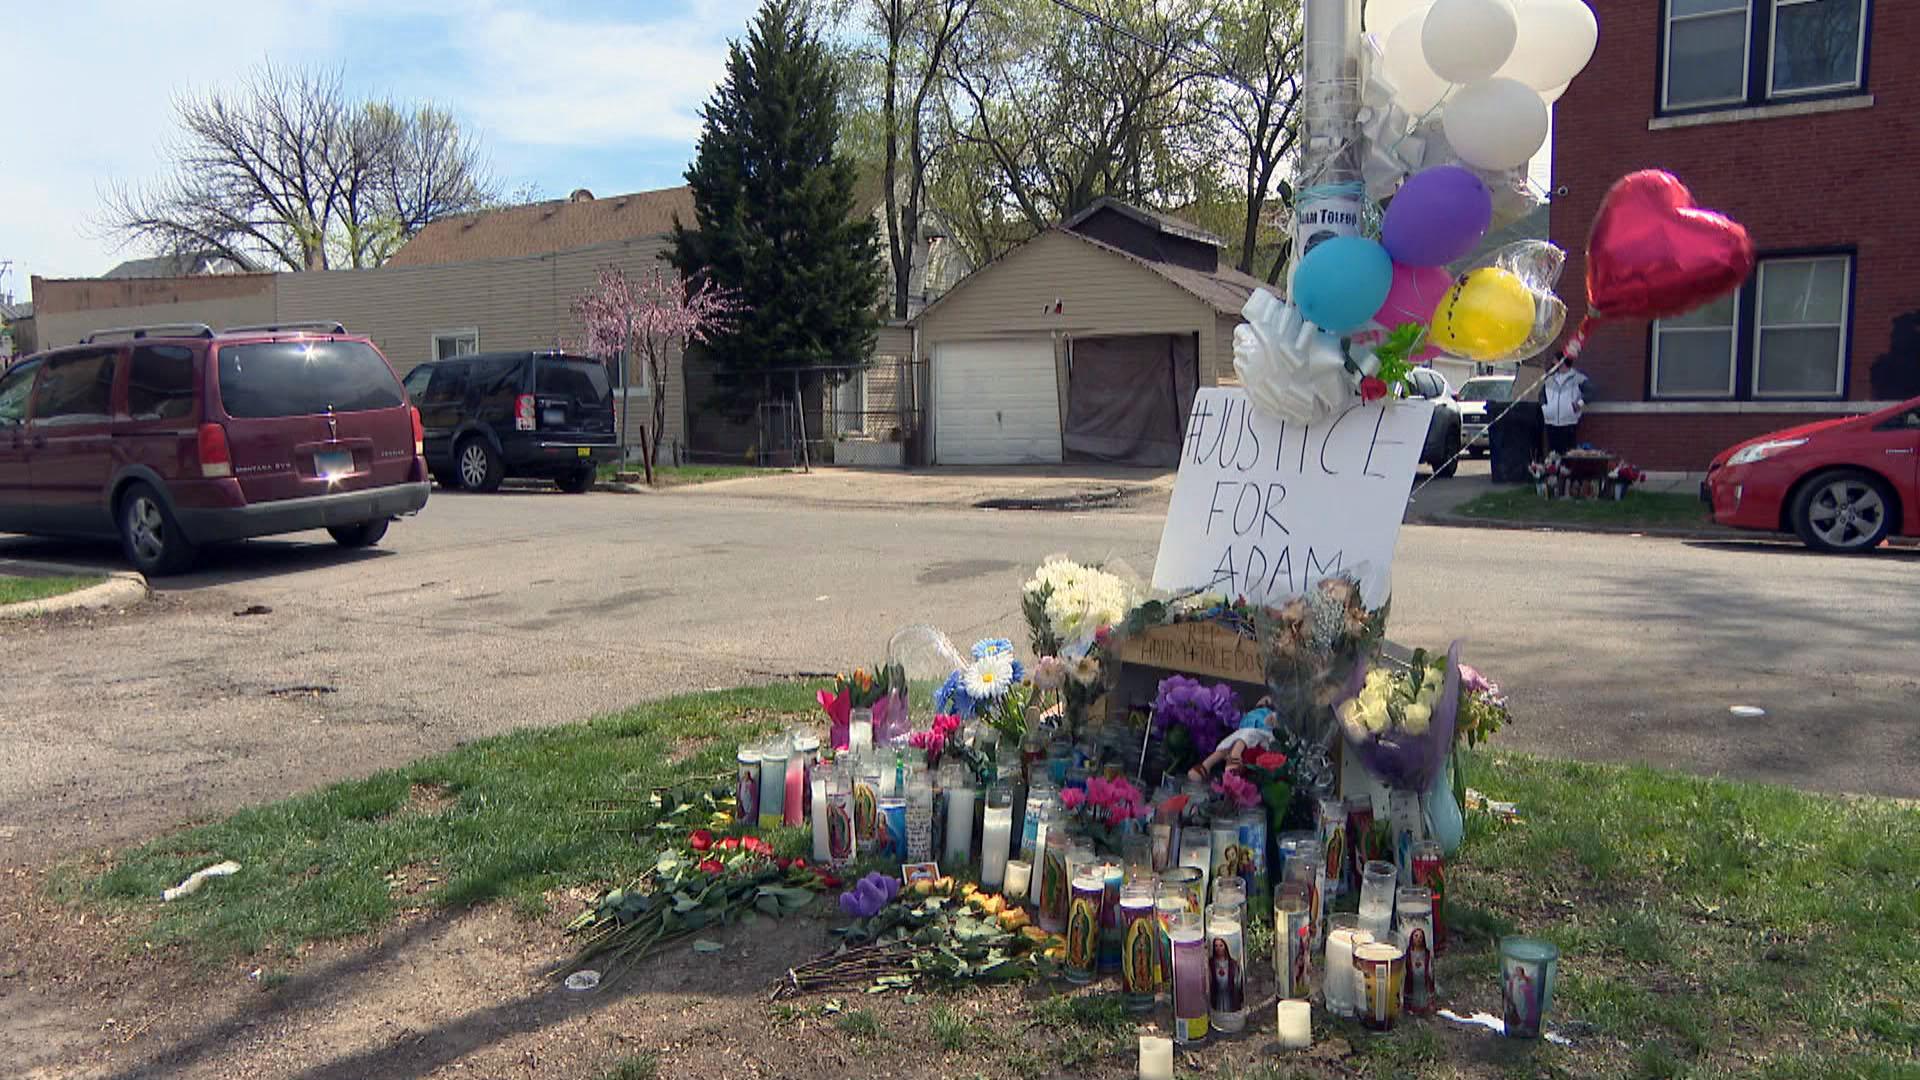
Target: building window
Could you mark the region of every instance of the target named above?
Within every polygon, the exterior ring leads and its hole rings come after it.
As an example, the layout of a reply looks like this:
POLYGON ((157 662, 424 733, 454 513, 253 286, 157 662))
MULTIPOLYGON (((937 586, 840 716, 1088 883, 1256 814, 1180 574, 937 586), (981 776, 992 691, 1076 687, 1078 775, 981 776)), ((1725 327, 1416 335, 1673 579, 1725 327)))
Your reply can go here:
POLYGON ((1655 324, 1653 336, 1653 396, 1660 398, 1710 397, 1723 398, 1732 395, 1735 389, 1736 297, 1732 294, 1680 318, 1661 320, 1655 324))
POLYGON ((1760 262, 1756 274, 1742 290, 1684 316, 1657 321, 1652 326, 1650 397, 1657 399, 1831 399, 1844 394, 1853 261, 1851 255, 1771 258, 1760 262))
POLYGON ((432 359, 440 360, 478 353, 478 329, 469 329, 435 332, 432 341, 432 359))
POLYGON ((1838 396, 1842 392, 1851 260, 1845 256, 1824 258, 1768 260, 1759 266, 1756 349, 1752 392, 1758 397, 1838 396))
POLYGON ((1674 111, 1763 105, 1811 95, 1854 92, 1863 85, 1868 0, 1666 0, 1663 36, 1664 71, 1661 98, 1663 110, 1674 111))

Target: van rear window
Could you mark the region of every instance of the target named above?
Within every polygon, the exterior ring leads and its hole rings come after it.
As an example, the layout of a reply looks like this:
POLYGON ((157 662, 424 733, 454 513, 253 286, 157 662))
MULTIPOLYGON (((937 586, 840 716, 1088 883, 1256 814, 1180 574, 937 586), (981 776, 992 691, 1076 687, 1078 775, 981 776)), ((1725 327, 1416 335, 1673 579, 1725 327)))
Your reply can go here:
POLYGON ((262 418, 364 411, 398 407, 403 402, 400 384, 382 357, 366 343, 350 341, 278 341, 221 347, 219 351, 219 382, 222 401, 229 415, 238 418, 262 418))

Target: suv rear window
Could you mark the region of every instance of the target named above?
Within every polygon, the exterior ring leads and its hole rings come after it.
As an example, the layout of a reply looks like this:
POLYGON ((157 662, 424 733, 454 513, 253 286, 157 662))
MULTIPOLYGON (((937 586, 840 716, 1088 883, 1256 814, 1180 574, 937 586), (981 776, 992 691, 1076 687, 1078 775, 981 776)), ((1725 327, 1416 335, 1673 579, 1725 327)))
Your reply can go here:
POLYGON ((401 406, 403 398, 400 384, 382 357, 368 343, 351 341, 285 341, 226 346, 219 350, 219 382, 222 400, 229 415, 238 418, 260 418, 374 410, 401 406))
POLYGON ((543 356, 537 360, 536 381, 536 392, 543 395, 566 396, 581 404, 597 404, 607 401, 611 395, 610 383, 606 366, 597 360, 578 358, 543 356))

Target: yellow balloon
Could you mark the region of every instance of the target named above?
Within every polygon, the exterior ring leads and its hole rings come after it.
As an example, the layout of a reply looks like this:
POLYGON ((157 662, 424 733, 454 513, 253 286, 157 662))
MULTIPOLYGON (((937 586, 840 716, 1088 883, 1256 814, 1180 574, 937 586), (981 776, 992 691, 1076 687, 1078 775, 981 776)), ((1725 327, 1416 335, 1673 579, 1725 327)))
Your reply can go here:
POLYGON ((1430 342, 1451 354, 1485 362, 1502 358, 1521 348, 1528 339, 1536 319, 1535 295, 1517 275, 1496 266, 1472 270, 1457 280, 1442 299, 1431 321, 1430 342))

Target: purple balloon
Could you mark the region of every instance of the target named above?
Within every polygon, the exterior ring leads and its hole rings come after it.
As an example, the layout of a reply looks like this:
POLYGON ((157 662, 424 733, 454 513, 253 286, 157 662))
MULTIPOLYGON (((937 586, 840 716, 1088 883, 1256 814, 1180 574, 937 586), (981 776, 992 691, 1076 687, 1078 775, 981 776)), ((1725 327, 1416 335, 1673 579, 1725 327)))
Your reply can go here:
POLYGON ((1471 170, 1455 164, 1429 168, 1409 178, 1389 203, 1382 221, 1381 241, 1396 262, 1410 266, 1442 266, 1468 255, 1485 235, 1492 217, 1492 194, 1485 182, 1471 170))

